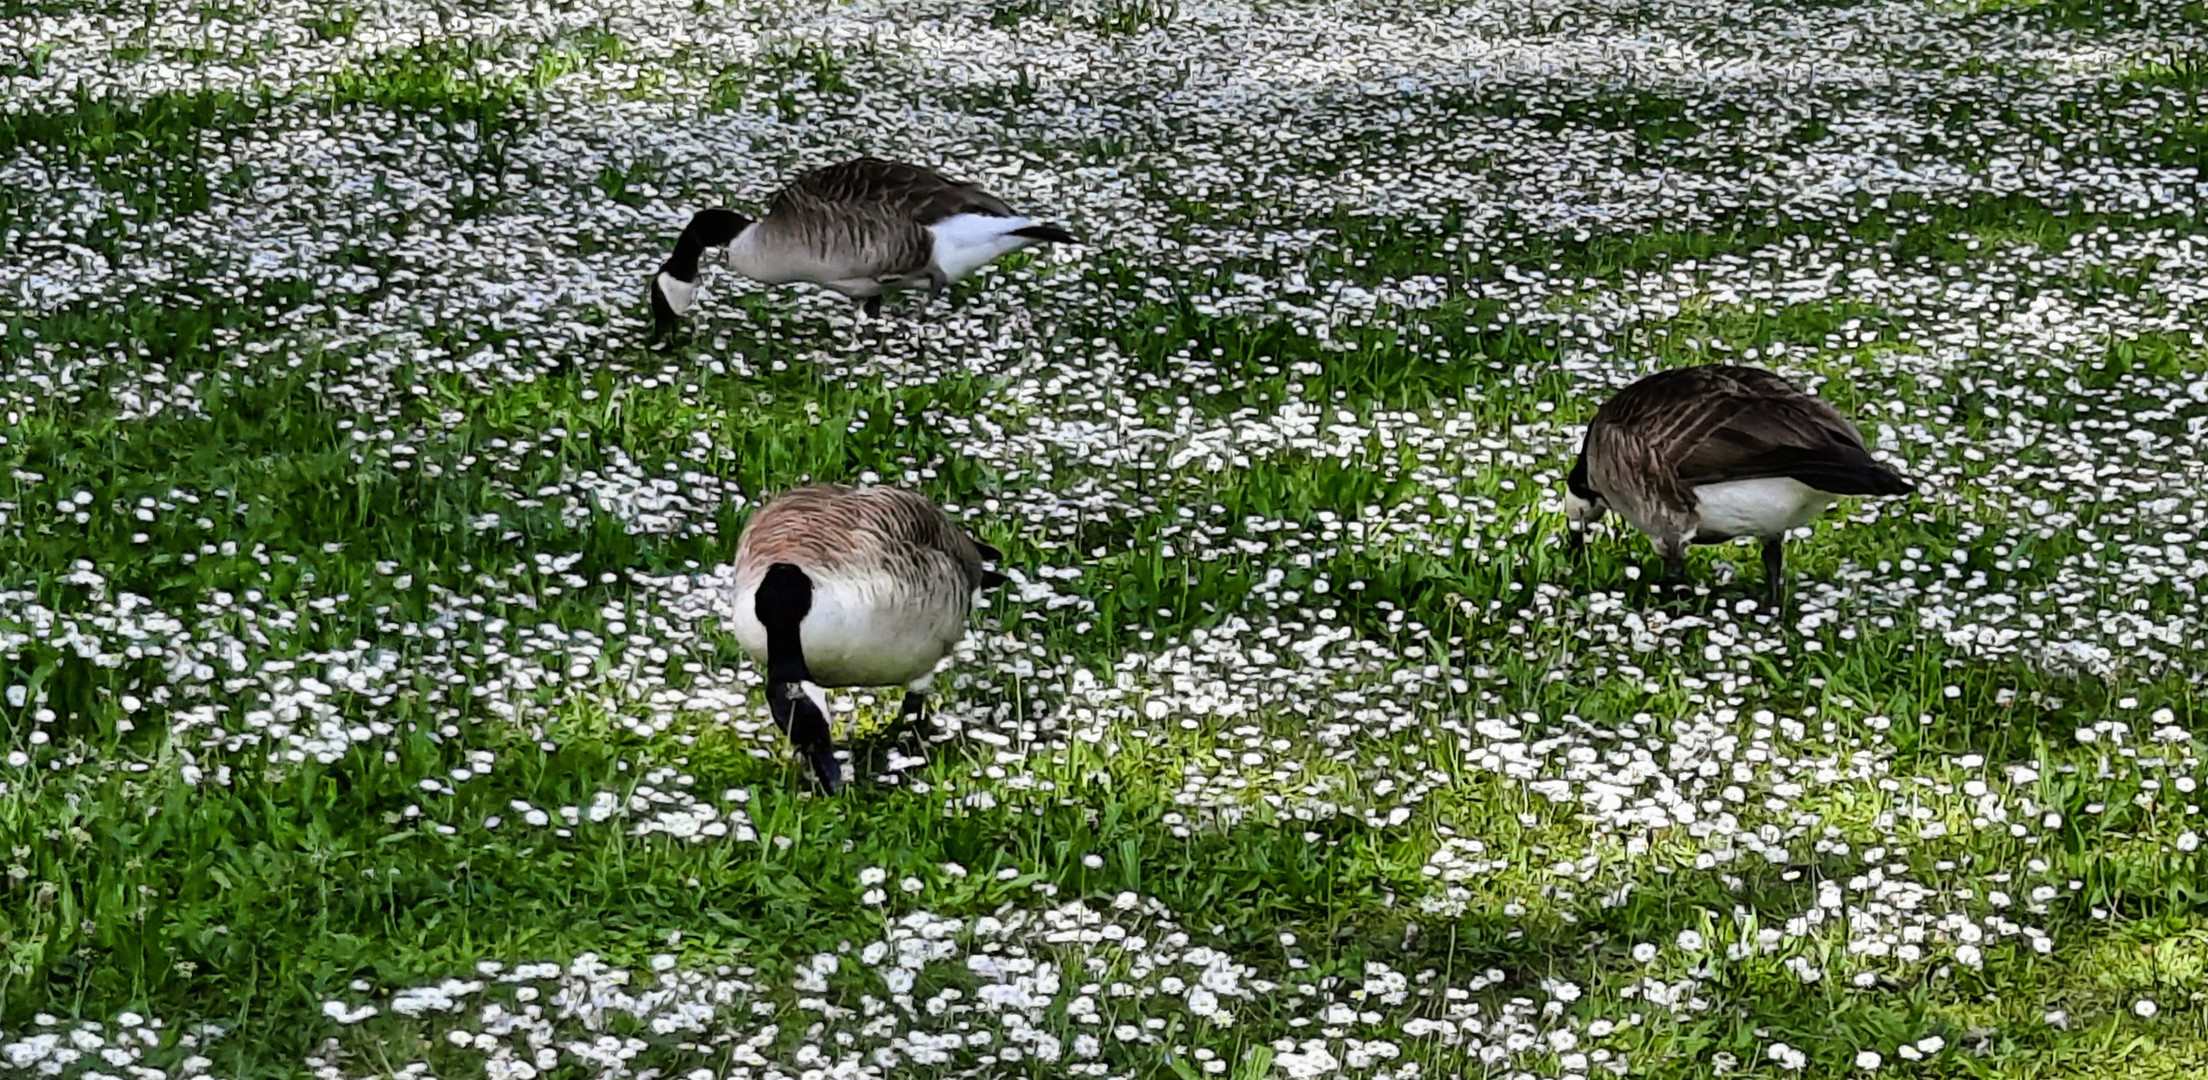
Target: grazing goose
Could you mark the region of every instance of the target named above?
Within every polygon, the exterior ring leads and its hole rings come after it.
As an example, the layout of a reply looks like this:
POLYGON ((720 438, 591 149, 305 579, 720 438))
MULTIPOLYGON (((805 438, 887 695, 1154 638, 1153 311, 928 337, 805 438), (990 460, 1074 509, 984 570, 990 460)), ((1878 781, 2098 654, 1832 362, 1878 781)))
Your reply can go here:
POLYGON ((698 295, 698 257, 708 248, 725 248, 730 268, 767 285, 807 281, 841 294, 878 316, 883 294, 926 284, 933 300, 948 286, 1002 256, 1039 242, 1074 243, 1067 230, 1016 213, 1005 202, 971 184, 954 181, 923 167, 864 157, 802 174, 774 197, 765 217, 754 221, 726 209, 704 209, 693 216, 651 284, 655 340, 670 332, 698 295))
POLYGON ((1912 482, 1873 460, 1854 425, 1828 404, 1767 371, 1747 367, 1712 365, 1660 371, 1627 386, 1597 410, 1567 481, 1565 507, 1575 551, 1584 544, 1584 528, 1612 509, 1651 539, 1666 563, 1666 582, 1683 583, 1685 547, 1753 536, 1761 539, 1768 601, 1775 607, 1781 597, 1784 534, 1809 522, 1842 495, 1899 495, 1916 490, 1912 482))
POLYGON ((936 665, 965 634, 974 591, 999 586, 1008 579, 982 564, 1002 559, 999 551, 972 538, 960 525, 919 495, 891 488, 818 485, 792 489, 771 500, 753 515, 740 536, 736 564, 736 638, 749 655, 767 667, 770 712, 831 794, 841 787, 822 687, 906 685, 898 723, 902 726, 922 711, 936 665))

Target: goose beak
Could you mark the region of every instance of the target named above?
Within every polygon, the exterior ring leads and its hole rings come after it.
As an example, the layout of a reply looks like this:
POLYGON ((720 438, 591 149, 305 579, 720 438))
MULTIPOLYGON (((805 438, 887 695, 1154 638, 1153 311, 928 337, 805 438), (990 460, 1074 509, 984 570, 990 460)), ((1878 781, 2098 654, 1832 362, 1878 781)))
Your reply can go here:
POLYGON ((805 755, 815 775, 826 792, 833 797, 843 789, 842 765, 837 761, 833 745, 823 743, 807 749, 805 755))

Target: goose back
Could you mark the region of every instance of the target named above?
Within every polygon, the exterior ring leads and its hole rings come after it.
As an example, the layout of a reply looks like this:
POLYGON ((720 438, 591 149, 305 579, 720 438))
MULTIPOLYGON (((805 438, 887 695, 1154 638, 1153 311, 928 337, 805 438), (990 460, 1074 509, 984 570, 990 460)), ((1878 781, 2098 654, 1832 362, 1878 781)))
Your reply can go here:
POLYGON ((1006 203, 971 183, 954 181, 928 168, 863 156, 848 162, 816 169, 799 176, 774 198, 769 213, 807 217, 839 213, 898 218, 925 228, 955 215, 968 213, 1000 217, 1018 216, 1006 203))

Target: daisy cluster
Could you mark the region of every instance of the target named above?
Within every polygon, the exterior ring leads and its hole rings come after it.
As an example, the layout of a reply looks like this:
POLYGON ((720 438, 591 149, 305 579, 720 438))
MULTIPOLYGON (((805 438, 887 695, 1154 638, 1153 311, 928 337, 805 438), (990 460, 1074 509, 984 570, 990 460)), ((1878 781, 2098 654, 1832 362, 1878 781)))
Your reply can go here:
MULTIPOLYGON (((923 821, 1020 833, 1059 808, 1138 805, 1166 847, 1274 831, 1363 866, 1356 919, 1402 945, 1383 960, 1264 932, 1259 950, 1151 888, 1060 897, 1039 875, 1008 902, 877 870, 855 892, 872 931, 788 944, 791 956, 526 954, 366 980, 316 1003, 316 1074, 683 1076, 1059 1075, 1408 1076, 1878 1069, 1999 1048, 1976 1022, 1918 1012, 1841 1047, 1745 1021, 1733 1052, 1670 1040, 1776 994, 1886 1008, 1924 985, 1945 1001, 2095 950, 2140 890, 2109 887, 2080 851, 2197 870, 2204 763, 2191 733, 2208 664, 2208 362, 2200 22, 2152 5, 2082 26, 2059 3, 1320 2, 392 3, 22 4, 0 24, 0 296, 10 359, 0 372, 0 905, 61 911, 85 800, 122 800, 141 821, 341 775, 376 828, 628 858, 760 860, 809 843, 756 671, 728 647, 734 534, 757 501, 809 479, 921 489, 1007 553, 1012 586, 985 600, 946 676, 926 751, 869 769, 923 821), (1636 536, 1598 536, 1589 570, 1564 561, 1555 493, 1595 404, 1653 368, 1714 360, 1771 367, 1841 407, 1919 496, 1842 505, 1801 544, 1786 613, 1749 599, 1724 548, 1696 605, 1647 604, 1636 536), (647 353, 643 281, 694 209, 756 206, 793 171, 864 153, 931 164, 1075 229, 1086 243, 998 264, 941 306, 859 323, 838 297, 746 285, 711 266, 685 342, 647 353), (579 755, 606 767, 557 791, 542 778, 579 755)), ((235 1038, 130 1000, 91 1020, 0 1010, 0 1074, 202 1076, 235 1038)), ((2031 1006, 2046 1028, 2156 1022, 2155 1001, 2127 985, 2121 1002, 2031 1006)), ((839 727, 895 707, 861 692, 833 700, 839 727)))
MULTIPOLYGON (((1600 1045, 1620 1024, 1581 1021, 1565 1013, 1581 988, 1555 981, 1487 1010, 1473 997, 1506 978, 1497 970, 1450 982, 1429 971, 1415 978, 1375 962, 1357 976, 1277 984, 1220 951, 1196 944, 1159 903, 1126 892, 1095 908, 1082 902, 957 920, 918 910, 885 924, 881 938, 808 957, 780 984, 749 967, 681 968, 672 954, 651 958, 649 974, 613 968, 591 954, 567 963, 481 964, 475 977, 402 990, 380 1001, 330 1000, 323 1012, 340 1025, 360 1024, 386 1011, 407 1019, 415 1030, 477 1056, 483 1075, 525 1079, 564 1068, 584 1076, 626 1076, 648 1060, 668 1075, 704 1077, 894 1076, 925 1068, 942 1075, 993 1075, 993 1070, 1039 1068, 1060 1076, 1137 1076, 1103 1059, 1106 1046, 1178 1062, 1201 1075, 1225 1075, 1233 1063, 1212 1049, 1177 1040, 1187 1024, 1234 1030, 1238 1018, 1284 1007, 1302 1014, 1287 1033, 1257 1051, 1287 1077, 1318 1077, 1346 1068, 1374 1077, 1427 1076, 1433 1068, 1508 1070, 1518 1061, 1565 1059, 1623 1075, 1627 1059, 1600 1045), (827 1036, 784 1056, 784 1024, 805 1024, 827 1036), (1444 1048, 1442 1058, 1410 1062, 1396 1040, 1408 1037, 1444 1048)), ((339 1039, 308 1064, 325 1080, 362 1075, 339 1039)))

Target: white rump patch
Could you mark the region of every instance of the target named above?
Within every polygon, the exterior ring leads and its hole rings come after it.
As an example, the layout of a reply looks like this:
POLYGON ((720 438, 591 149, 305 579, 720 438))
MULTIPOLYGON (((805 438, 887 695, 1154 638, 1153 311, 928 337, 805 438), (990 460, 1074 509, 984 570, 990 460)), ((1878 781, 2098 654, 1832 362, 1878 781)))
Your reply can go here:
POLYGON ((699 290, 697 282, 684 282, 663 271, 657 277, 656 282, 672 311, 678 315, 686 313, 694 304, 699 290))
POLYGON ((1036 243, 1032 238, 1008 235, 1013 231, 1034 224, 1034 219, 1023 217, 999 217, 976 214, 960 214, 929 227, 934 239, 934 263, 949 281, 955 282, 1002 256, 1036 243))
POLYGON ((1736 481, 1695 487, 1699 520, 1698 533, 1725 537, 1775 537, 1805 525, 1834 502, 1836 497, 1788 477, 1736 481))

